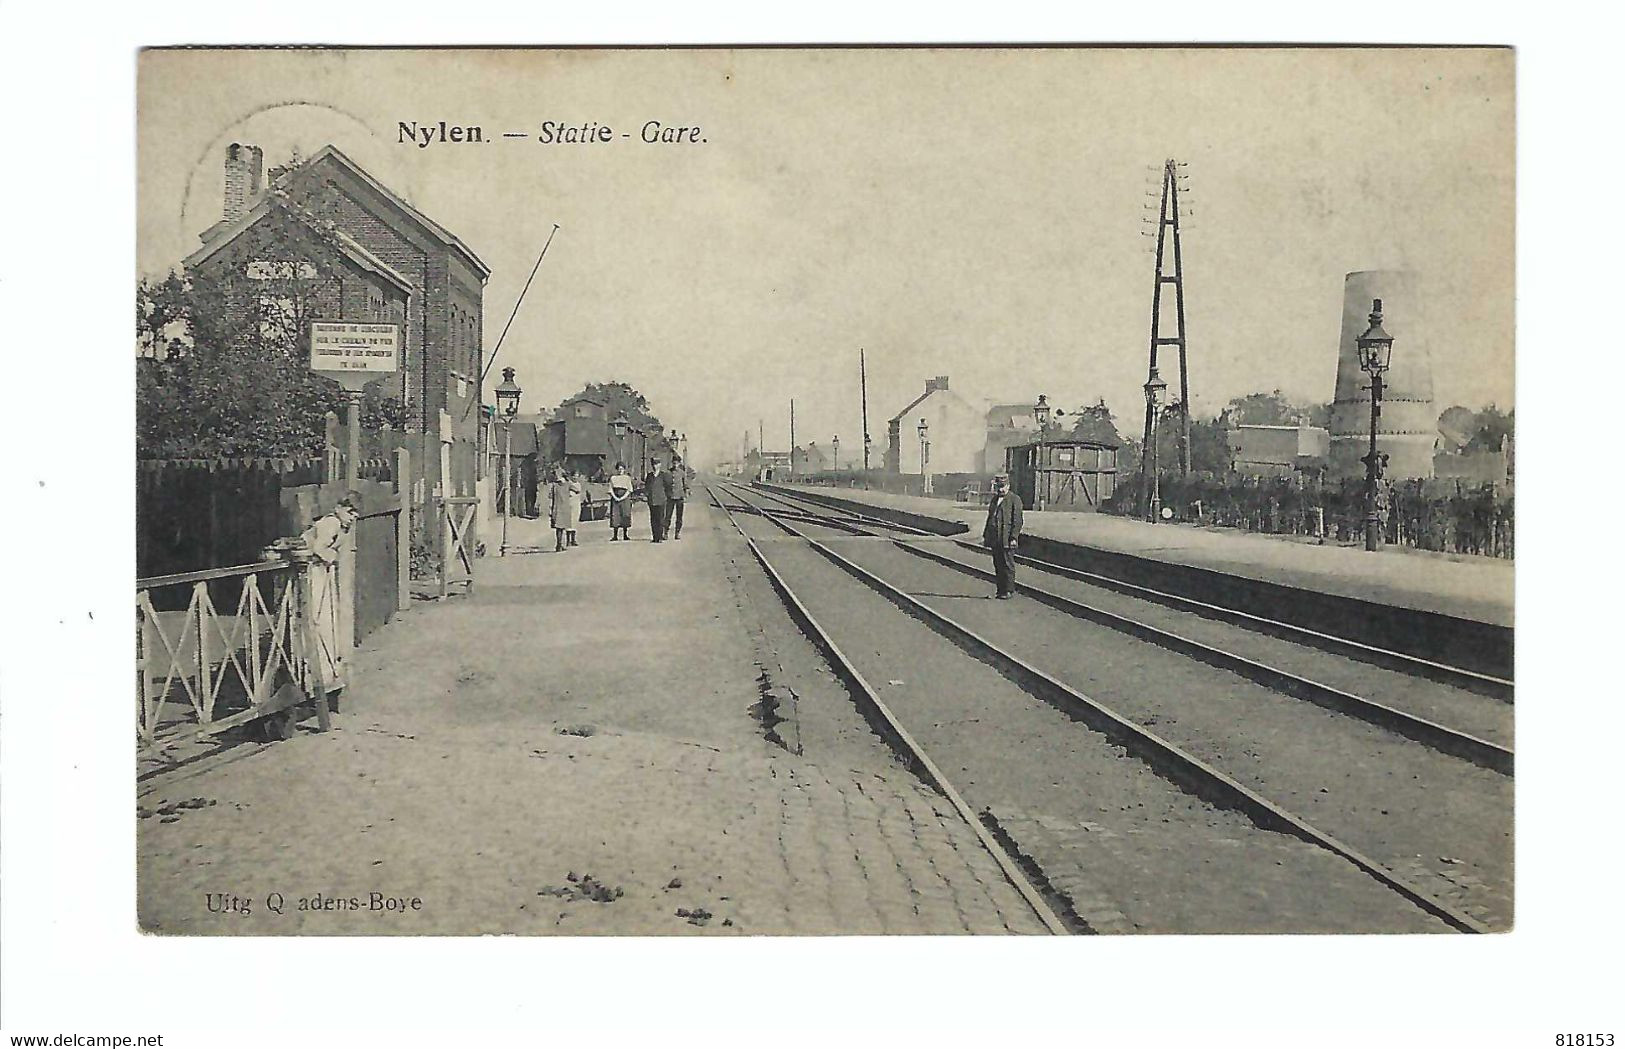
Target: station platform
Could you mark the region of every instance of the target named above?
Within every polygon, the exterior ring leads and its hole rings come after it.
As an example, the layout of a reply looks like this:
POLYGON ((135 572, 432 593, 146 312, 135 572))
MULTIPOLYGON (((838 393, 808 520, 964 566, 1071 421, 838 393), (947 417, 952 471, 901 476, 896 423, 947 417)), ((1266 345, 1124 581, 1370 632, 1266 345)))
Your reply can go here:
MULTIPOLYGON (((795 934, 1044 932, 1042 926, 951 806, 878 748, 872 760, 835 750, 793 752, 769 739, 758 716, 764 669, 734 563, 749 558, 743 541, 698 489, 688 505, 682 540, 653 545, 640 504, 630 542, 609 542, 606 522, 582 523, 578 547, 556 554, 547 521, 509 521, 509 547, 533 552, 481 558, 468 594, 415 603, 354 653, 354 680, 328 734, 305 724, 292 740, 238 750, 195 775, 183 770, 140 792, 138 914, 144 931, 187 935, 371 934, 795 934), (208 905, 223 890, 249 901, 246 911, 208 905), (271 893, 281 893, 283 914, 267 908, 271 893)), ((493 549, 501 523, 483 529, 493 549)))
MULTIPOLYGON (((1024 533, 1059 542, 1390 606, 1437 613, 1501 628, 1514 625, 1514 565, 1512 561, 1388 547, 1376 555, 1354 546, 1322 545, 1301 539, 1179 524, 1157 524, 1106 514, 1028 511, 1024 518, 1024 533)), ((775 487, 897 510, 946 522, 966 524, 974 536, 979 535, 986 508, 942 499, 900 495, 861 489, 775 484, 775 487)))

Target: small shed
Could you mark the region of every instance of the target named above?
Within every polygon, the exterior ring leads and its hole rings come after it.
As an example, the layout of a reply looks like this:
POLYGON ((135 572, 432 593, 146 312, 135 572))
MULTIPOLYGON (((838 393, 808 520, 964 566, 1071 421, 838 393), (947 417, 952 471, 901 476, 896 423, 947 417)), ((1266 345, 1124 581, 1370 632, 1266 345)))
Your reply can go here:
POLYGON ((496 482, 496 505, 498 514, 506 512, 507 493, 512 490, 514 504, 512 512, 516 516, 531 518, 538 516, 537 501, 540 461, 540 447, 537 428, 533 422, 497 422, 490 429, 493 476, 496 482), (504 483, 504 470, 508 479, 504 483))
POLYGON ((1118 447, 1104 442, 1069 437, 1017 445, 1006 449, 1006 470, 1009 474, 1012 488, 1026 507, 1091 512, 1115 493, 1118 447))

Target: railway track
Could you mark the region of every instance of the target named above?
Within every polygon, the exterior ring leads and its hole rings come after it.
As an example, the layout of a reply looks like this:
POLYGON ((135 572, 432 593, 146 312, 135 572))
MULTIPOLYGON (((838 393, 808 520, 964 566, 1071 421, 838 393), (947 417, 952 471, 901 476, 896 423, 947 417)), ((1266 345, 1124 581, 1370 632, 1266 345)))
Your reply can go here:
MULTIPOLYGON (((1081 688, 1077 659, 1055 658, 1055 650, 1078 647, 1062 635, 1082 629, 1094 631, 1090 644, 1107 652, 1125 643, 1102 641, 1106 631, 1131 637, 1129 643, 1161 649, 1160 659, 1194 664, 1210 678, 1215 667, 1246 681, 1254 691, 1266 688, 1276 704, 1295 705, 1330 723, 1342 724, 1345 737, 1352 717, 1367 724, 1324 758, 1330 767, 1345 759, 1360 768, 1383 760, 1380 742, 1373 750, 1372 738, 1396 740, 1405 748, 1397 767, 1412 768, 1419 748, 1433 755, 1426 782, 1398 792, 1398 796, 1418 794, 1441 776, 1460 780, 1442 796, 1465 801, 1444 806, 1465 811, 1475 790, 1485 786, 1472 775, 1501 781, 1509 802, 1502 822, 1510 824, 1510 749, 1501 757, 1497 744, 1254 659, 1224 650, 1207 639, 1179 636, 1162 624, 1131 621, 1120 610, 1084 606, 1075 596, 1045 587, 1039 595, 1024 581, 1023 589, 1042 603, 1038 611, 991 620, 958 610, 977 611, 977 606, 960 602, 967 596, 943 585, 945 569, 963 580, 986 575, 980 568, 959 559, 957 542, 874 519, 739 486, 727 486, 727 501, 713 488, 710 495, 745 536, 759 560, 774 575, 780 592, 800 604, 785 571, 800 582, 814 577, 813 561, 822 561, 824 577, 807 585, 816 591, 833 587, 828 571, 860 580, 883 603, 904 611, 922 629, 953 641, 962 661, 966 655, 995 671, 1001 682, 985 692, 987 704, 1001 707, 995 717, 1003 727, 1011 717, 1024 723, 1042 720, 1031 710, 1015 715, 1016 704, 1041 703, 1071 719, 1061 731, 1067 760, 1031 766, 1032 777, 1055 778, 1054 787, 1087 775, 1079 769, 1101 769, 1098 749, 1130 756, 1155 774, 1162 789, 1183 795, 1184 807, 1160 796, 1153 804, 1165 809, 1159 835, 1176 837, 1181 823, 1196 823, 1198 842, 1176 846, 1183 859, 1209 865, 1212 840, 1222 841, 1231 857, 1237 844, 1247 844, 1251 853, 1274 859, 1271 881, 1287 896, 1304 891, 1321 898, 1321 889, 1306 889, 1296 875, 1312 870, 1311 882, 1340 884, 1355 915, 1321 914, 1322 923, 1299 916, 1288 926, 1297 931, 1349 931, 1415 927, 1373 914, 1372 904, 1348 884, 1345 874, 1354 870, 1442 927, 1481 932, 1510 921, 1510 896, 1499 892, 1497 876, 1473 886, 1475 879, 1436 875, 1423 853, 1405 857, 1398 850, 1404 840, 1414 844, 1415 834, 1390 841, 1382 834, 1371 834, 1363 821, 1321 804, 1325 797, 1305 796, 1304 776, 1257 775, 1269 754, 1251 753, 1241 762, 1218 752, 1236 743, 1215 730, 1212 717, 1205 726, 1165 698, 1149 703, 1123 693, 1113 703, 1095 699, 1081 688), (1279 843, 1253 839, 1259 831, 1276 838, 1284 835, 1340 862, 1344 870, 1336 874, 1300 853, 1281 857, 1279 843), (1022 627, 1037 640, 1013 641, 1006 626, 1014 618, 1030 619, 1038 628, 1022 627), (1361 840, 1355 844, 1322 828, 1325 817, 1346 825, 1361 840), (1250 827, 1239 830, 1218 816, 1243 814, 1250 827), (1310 815, 1302 816, 1269 795, 1275 790, 1310 815), (1151 727, 1188 721, 1158 735, 1151 727), (762 533, 755 520, 772 527, 772 535, 762 533), (1468 771, 1460 774, 1439 767, 1439 763, 1468 771), (958 614, 948 615, 943 606, 952 606, 958 614), (1200 811, 1189 808, 1194 798, 1200 811)), ((1021 812, 1011 813, 1005 795, 1021 796, 1047 813, 1059 807, 1075 817, 1091 796, 1088 792, 1057 804, 1032 796, 1057 793, 1016 784, 1009 769, 990 773, 982 765, 973 773, 971 761, 981 761, 976 749, 995 737, 983 736, 975 746, 932 730, 930 747, 943 746, 958 754, 962 769, 971 778, 965 793, 989 803, 982 812, 1004 842, 1037 866, 1053 884, 1052 865, 1037 861, 1028 843, 1018 840, 1032 833, 1013 833, 997 817, 1002 806, 1008 823, 1022 821, 1021 812), (1006 789, 988 792, 982 784, 1002 778, 1006 789)), ((878 678, 886 666, 897 667, 896 652, 878 651, 849 621, 850 585, 824 614, 860 658, 878 668, 870 676, 878 678)), ((1266 919, 1221 929, 1198 925, 1164 925, 1142 913, 1132 926, 1171 931, 1243 931, 1276 928, 1266 919)), ((921 661, 953 660, 939 641, 922 640, 908 649, 921 661)), ((1119 843, 1149 832, 1131 819, 1116 837, 1119 843)), ((848 665, 843 677, 863 676, 844 654, 831 662, 848 665)), ((1083 819, 1080 825, 1097 827, 1107 840, 1114 835, 1109 825, 1083 819)), ((1083 927, 1110 927, 1112 923, 1079 919, 1083 927)), ((826 633, 822 646, 840 648, 826 633)), ((1296 737, 1310 735, 1302 726, 1293 726, 1296 737)), ((931 760, 921 750, 910 763, 931 760)), ((1181 863, 1181 856, 1164 856, 1164 862, 1181 863)), ((1052 737, 1046 734, 1038 749, 1050 745, 1052 737)), ((994 712, 980 709, 974 722, 994 712)), ((1283 717, 1276 709, 1264 721, 1283 717)), ((1326 727, 1317 723, 1308 727, 1318 732, 1326 727)), ((1051 859, 1065 854, 1050 848, 1051 859)), ((1465 861, 1439 856, 1455 865, 1465 861)), ((809 620, 814 613, 801 605, 809 620)), ((882 702, 872 688, 873 702, 882 702)), ((1023 768, 1019 754, 1013 764, 1023 768)), ((1231 710, 1237 701, 1226 697, 1231 710)))
MULTIPOLYGON (((1161 600, 1106 587, 1074 569, 1028 558, 1023 562, 1042 571, 1047 582, 1022 581, 1024 594, 1071 616, 1093 622, 1224 669, 1275 690, 1367 722, 1431 748, 1511 777, 1514 771, 1511 708, 1484 703, 1482 691, 1443 684, 1433 672, 1405 674, 1349 666, 1350 659, 1319 644, 1304 646, 1270 629, 1262 639, 1253 634, 1246 618, 1224 619, 1217 629, 1203 608, 1186 611, 1161 600), (1384 702, 1355 691, 1362 686, 1399 694, 1398 702, 1384 702), (1473 730, 1449 724, 1452 719, 1468 723, 1473 730), (1320 680, 1329 671, 1332 680, 1320 680)), ((756 492, 797 512, 797 519, 869 536, 890 536, 900 550, 977 578, 991 580, 994 573, 966 556, 985 557, 986 551, 963 539, 952 539, 860 514, 811 514, 795 504, 802 502, 775 492, 756 492)))
MULTIPOLYGON (((1085 583, 1101 591, 1109 591, 1191 613, 1200 617, 1239 626, 1253 631, 1389 669, 1414 678, 1430 680, 1480 694, 1511 704, 1515 693, 1513 680, 1468 668, 1380 647, 1276 618, 1267 617, 1060 564, 1018 552, 1016 562, 1056 576, 1085 583)), ((938 533, 854 511, 832 509, 811 496, 788 497, 775 489, 755 488, 755 492, 787 503, 807 503, 827 512, 844 513, 852 521, 898 534, 941 539, 938 533)), ((951 541, 960 548, 980 554, 985 553, 977 542, 956 536, 951 541)))

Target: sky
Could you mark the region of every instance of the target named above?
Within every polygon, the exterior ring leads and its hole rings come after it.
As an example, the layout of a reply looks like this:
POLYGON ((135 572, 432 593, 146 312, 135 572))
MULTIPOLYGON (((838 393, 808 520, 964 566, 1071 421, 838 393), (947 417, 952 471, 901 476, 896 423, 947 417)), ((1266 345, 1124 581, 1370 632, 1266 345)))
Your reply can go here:
POLYGON ((887 421, 939 374, 968 399, 1030 403, 1040 393, 1067 409, 1105 398, 1125 433, 1136 430, 1146 372, 1154 262, 1141 220, 1166 156, 1187 163, 1192 217, 1182 242, 1193 409, 1208 417, 1237 395, 1277 389, 1308 403, 1331 400, 1345 272, 1400 267, 1421 275, 1423 302, 1385 317, 1396 349, 1431 357, 1437 405, 1513 406, 1513 59, 1507 50, 654 50, 633 51, 145 52, 138 82, 138 272, 155 275, 177 265, 220 214, 223 151, 234 140, 264 147, 268 164, 334 144, 460 238, 492 268, 484 302, 487 359, 554 223, 560 227, 487 377, 486 400, 504 365, 516 368, 528 411, 551 406, 589 381, 630 381, 702 463, 736 454, 761 423, 769 449, 788 445, 789 402, 795 399, 798 442, 842 436, 843 454, 860 446, 858 349, 867 352, 871 436, 883 447, 887 421), (480 126, 482 144, 400 142, 400 121, 480 126), (610 143, 540 143, 543 123, 611 126, 610 143), (647 121, 698 129, 702 142, 643 144, 639 131, 647 121))

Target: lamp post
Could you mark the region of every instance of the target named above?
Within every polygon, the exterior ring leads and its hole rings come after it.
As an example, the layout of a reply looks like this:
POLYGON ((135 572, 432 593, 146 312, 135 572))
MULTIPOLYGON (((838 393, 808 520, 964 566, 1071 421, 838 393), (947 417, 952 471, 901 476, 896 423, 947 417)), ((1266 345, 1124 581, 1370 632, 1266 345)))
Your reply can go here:
POLYGON ((628 421, 625 411, 620 411, 612 421, 611 428, 615 438, 615 459, 617 463, 625 462, 624 444, 628 426, 628 421))
POLYGON ((1360 460, 1367 466, 1366 482, 1365 549, 1378 552, 1383 546, 1382 524, 1379 502, 1379 485, 1388 456, 1377 449, 1377 436, 1383 385, 1383 375, 1391 363, 1393 337, 1383 329, 1382 300, 1374 298, 1368 330, 1356 340, 1360 365, 1372 378, 1369 447, 1368 454, 1360 460))
POLYGON ((840 439, 837 433, 832 438, 834 479, 837 487, 839 486, 839 469, 840 471, 839 456, 840 439))
POLYGON ((930 446, 928 434, 929 430, 929 424, 923 416, 916 427, 920 443, 920 457, 923 481, 922 490, 923 494, 927 496, 932 495, 932 486, 929 468, 929 458, 930 446))
POLYGON ((1143 451, 1142 472, 1148 474, 1148 485, 1147 520, 1154 522, 1160 518, 1160 480, 1157 462, 1158 429, 1162 402, 1167 389, 1166 383, 1154 367, 1143 387, 1151 422, 1149 443, 1143 451))
POLYGON ((503 371, 503 381, 496 388, 495 395, 498 405, 498 412, 504 423, 504 473, 502 530, 499 556, 506 556, 508 544, 508 520, 511 515, 511 506, 513 499, 513 491, 511 461, 511 442, 512 426, 517 414, 522 391, 514 380, 515 369, 507 366, 503 371))
POLYGON ((864 472, 864 488, 867 489, 869 484, 868 474, 870 467, 870 456, 872 441, 869 434, 866 431, 863 438, 864 472))

